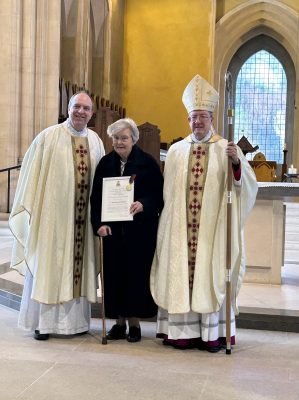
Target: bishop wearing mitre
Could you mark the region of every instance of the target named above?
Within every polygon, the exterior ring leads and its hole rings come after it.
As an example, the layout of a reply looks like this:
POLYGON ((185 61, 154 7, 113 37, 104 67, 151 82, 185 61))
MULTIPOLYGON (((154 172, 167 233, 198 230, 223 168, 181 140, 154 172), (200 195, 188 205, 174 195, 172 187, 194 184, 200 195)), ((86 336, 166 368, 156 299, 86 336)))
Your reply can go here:
POLYGON ((242 152, 233 142, 229 142, 215 132, 213 125, 213 112, 219 98, 218 94, 212 86, 200 76, 196 75, 184 90, 183 102, 187 110, 191 134, 184 139, 172 145, 168 151, 165 168, 164 195, 164 208, 161 215, 158 231, 157 246, 151 272, 151 290, 154 300, 159 307, 158 313, 157 336, 163 338, 163 344, 181 349, 194 347, 211 352, 218 352, 226 342, 226 311, 225 307, 226 289, 226 212, 227 196, 225 196, 228 173, 233 173, 232 206, 232 291, 231 318, 231 345, 235 344, 235 317, 238 313, 237 299, 245 273, 245 257, 243 231, 245 222, 255 202, 258 187, 254 173, 242 152), (227 156, 232 157, 232 170, 228 171, 227 156))
POLYGON ((90 303, 96 302, 97 278, 99 271, 96 255, 94 237, 90 221, 90 205, 89 198, 96 167, 104 153, 103 145, 97 134, 86 127, 93 113, 93 101, 86 92, 82 91, 75 94, 69 102, 69 117, 64 123, 47 128, 36 137, 27 151, 22 164, 13 206, 9 221, 9 225, 15 237, 12 255, 11 266, 25 276, 25 280, 19 318, 19 327, 27 331, 35 331, 34 338, 40 340, 47 340, 50 334, 75 334, 89 331, 90 320, 90 303))

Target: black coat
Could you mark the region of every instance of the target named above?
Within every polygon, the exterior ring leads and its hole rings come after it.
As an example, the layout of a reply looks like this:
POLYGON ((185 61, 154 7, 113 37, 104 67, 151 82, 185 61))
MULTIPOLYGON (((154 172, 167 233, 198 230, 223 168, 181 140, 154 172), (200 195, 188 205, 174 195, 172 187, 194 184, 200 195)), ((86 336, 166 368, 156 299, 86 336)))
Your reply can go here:
POLYGON ((158 222, 158 216, 161 212, 163 207, 163 177, 158 164, 153 157, 134 145, 125 166, 123 176, 130 176, 136 173, 134 193, 134 201, 142 202, 144 211, 136 214, 133 221, 101 223, 102 189, 103 178, 120 176, 120 157, 114 150, 102 158, 95 173, 91 198, 91 220, 95 236, 100 226, 107 225, 111 227, 112 234, 103 238, 104 252, 103 262, 104 268, 105 312, 108 318, 126 317, 150 318, 156 315, 158 309, 151 296, 149 284, 151 266, 156 246, 156 241, 158 222))

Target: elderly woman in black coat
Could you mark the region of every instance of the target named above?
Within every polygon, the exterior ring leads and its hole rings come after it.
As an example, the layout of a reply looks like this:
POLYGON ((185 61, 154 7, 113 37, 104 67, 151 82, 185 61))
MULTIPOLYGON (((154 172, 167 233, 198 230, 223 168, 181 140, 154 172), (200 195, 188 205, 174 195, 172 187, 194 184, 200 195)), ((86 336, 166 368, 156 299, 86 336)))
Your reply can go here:
POLYGON ((136 342, 141 339, 140 318, 150 318, 156 316, 157 308, 151 296, 149 282, 151 265, 155 250, 158 221, 158 217, 163 207, 163 178, 158 164, 154 158, 140 149, 136 144, 139 137, 139 131, 134 121, 130 119, 121 119, 109 126, 107 134, 113 139, 113 150, 101 159, 95 173, 91 198, 91 218, 94 234, 103 237, 105 305, 105 313, 107 318, 116 319, 116 323, 107 334, 107 339, 126 339, 126 319, 128 319, 129 331, 127 338, 128 342, 136 342), (101 223, 102 187, 103 178, 134 175, 136 173, 134 193, 134 201, 131 205, 130 212, 133 216, 133 221, 101 223))

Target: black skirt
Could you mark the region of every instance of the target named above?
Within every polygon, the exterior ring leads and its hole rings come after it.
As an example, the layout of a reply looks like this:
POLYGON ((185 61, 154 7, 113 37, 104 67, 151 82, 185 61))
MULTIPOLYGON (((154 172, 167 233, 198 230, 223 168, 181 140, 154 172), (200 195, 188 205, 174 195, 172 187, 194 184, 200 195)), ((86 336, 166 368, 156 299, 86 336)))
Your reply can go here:
MULTIPOLYGON (((136 266, 130 266, 127 255, 129 250, 127 247, 124 230, 121 228, 119 232, 116 249, 117 255, 116 271, 113 274, 115 290, 107 293, 105 287, 105 314, 107 318, 116 319, 120 317, 127 318, 135 317, 138 318, 151 318, 157 315, 157 307, 152 298, 150 291, 150 268, 151 263, 144 263, 140 259, 140 267, 143 271, 136 271, 136 266)), ((107 290, 111 289, 111 274, 106 275, 104 269, 104 285, 107 280, 107 290)))

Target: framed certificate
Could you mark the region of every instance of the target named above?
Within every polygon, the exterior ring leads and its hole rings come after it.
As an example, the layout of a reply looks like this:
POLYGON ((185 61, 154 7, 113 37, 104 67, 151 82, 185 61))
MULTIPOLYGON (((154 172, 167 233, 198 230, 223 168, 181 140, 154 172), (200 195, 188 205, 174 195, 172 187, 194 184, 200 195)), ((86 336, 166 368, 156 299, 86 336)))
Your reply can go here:
POLYGON ((102 203, 102 215, 101 222, 122 221, 132 221, 133 217, 130 213, 130 207, 134 200, 134 182, 130 184, 130 176, 122 176, 124 177, 103 178, 102 203))

